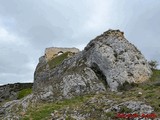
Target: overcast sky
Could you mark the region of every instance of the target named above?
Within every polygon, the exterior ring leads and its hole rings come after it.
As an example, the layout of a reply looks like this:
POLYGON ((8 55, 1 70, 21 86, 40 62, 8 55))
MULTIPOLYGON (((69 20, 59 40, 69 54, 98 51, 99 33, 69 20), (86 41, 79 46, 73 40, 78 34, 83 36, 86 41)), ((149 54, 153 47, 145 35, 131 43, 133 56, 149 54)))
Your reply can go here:
POLYGON ((3 84, 19 82, 33 82, 33 77, 34 71, 38 62, 38 58, 43 55, 46 47, 76 47, 82 50, 90 40, 94 38, 98 35, 109 29, 119 29, 124 32, 127 39, 141 50, 141 51, 148 60, 156 60, 160 62, 160 0, 0 0, 0 84, 3 84))

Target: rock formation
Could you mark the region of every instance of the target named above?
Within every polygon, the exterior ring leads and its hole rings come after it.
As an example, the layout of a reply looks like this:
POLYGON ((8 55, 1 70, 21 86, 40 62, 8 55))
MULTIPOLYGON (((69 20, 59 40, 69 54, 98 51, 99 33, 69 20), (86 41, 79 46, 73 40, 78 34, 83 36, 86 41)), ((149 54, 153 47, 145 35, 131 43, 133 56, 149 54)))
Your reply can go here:
POLYGON ((123 33, 118 30, 109 30, 101 35, 90 41, 83 51, 79 52, 71 57, 68 57, 68 51, 66 51, 62 54, 56 57, 50 57, 46 61, 45 57, 41 57, 36 69, 34 76, 34 84, 33 86, 34 90, 34 94, 38 94, 41 100, 55 100, 65 98, 69 98, 73 96, 86 94, 91 93, 106 91, 106 88, 108 88, 112 91, 117 91, 118 86, 122 85, 126 82, 131 83, 139 83, 145 81, 150 77, 152 73, 149 66, 147 61, 138 49, 132 44, 128 42, 125 38, 123 33))
POLYGON ((57 51, 52 53, 53 50, 52 47, 50 52, 45 52, 45 55, 39 58, 39 62, 36 68, 34 75, 33 93, 21 99, 17 100, 10 101, 0 105, 0 119, 5 120, 9 120, 32 119, 39 119, 39 117, 42 119, 75 119, 79 120, 90 119, 107 119, 114 120, 118 118, 114 116, 118 113, 137 113, 138 115, 155 113, 159 115, 160 105, 158 102, 160 98, 159 93, 154 91, 159 91, 159 81, 160 71, 157 70, 153 71, 154 80, 149 80, 147 84, 141 84, 137 86, 131 90, 125 91, 125 89, 119 92, 120 88, 126 87, 132 83, 140 83, 149 79, 152 73, 149 66, 147 61, 138 49, 133 45, 126 40, 123 33, 118 30, 109 30, 101 35, 90 41, 83 51, 79 51, 76 52, 69 49, 62 50, 62 48, 57 48, 56 47, 57 51), (64 98, 70 98, 74 97, 73 99, 61 100, 64 98), (116 92, 109 92, 111 91, 118 91, 116 92), (55 101, 53 102, 47 102, 49 101, 55 101))
POLYGON ((22 89, 32 88, 33 84, 34 83, 17 83, 13 84, 9 84, 1 86, 0 87, 0 102, 2 102, 6 100, 16 100, 17 99, 17 95, 19 91, 24 90, 22 89))

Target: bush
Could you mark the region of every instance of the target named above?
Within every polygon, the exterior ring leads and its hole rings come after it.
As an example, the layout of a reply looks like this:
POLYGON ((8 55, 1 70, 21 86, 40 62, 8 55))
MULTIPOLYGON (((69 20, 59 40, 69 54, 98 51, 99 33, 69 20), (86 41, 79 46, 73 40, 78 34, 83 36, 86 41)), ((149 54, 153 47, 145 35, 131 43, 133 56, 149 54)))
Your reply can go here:
POLYGON ((16 98, 20 99, 32 93, 32 89, 30 88, 26 89, 24 89, 20 91, 19 90, 18 97, 16 98))
POLYGON ((160 70, 153 69, 153 73, 150 79, 150 81, 159 81, 160 79, 160 70))
POLYGON ((156 60, 152 60, 150 61, 149 62, 150 67, 151 65, 151 69, 156 69, 158 65, 158 62, 156 60))
POLYGON ((137 87, 139 85, 135 83, 130 83, 126 81, 121 85, 119 85, 117 89, 119 90, 117 91, 126 91, 132 89, 133 87, 137 87))

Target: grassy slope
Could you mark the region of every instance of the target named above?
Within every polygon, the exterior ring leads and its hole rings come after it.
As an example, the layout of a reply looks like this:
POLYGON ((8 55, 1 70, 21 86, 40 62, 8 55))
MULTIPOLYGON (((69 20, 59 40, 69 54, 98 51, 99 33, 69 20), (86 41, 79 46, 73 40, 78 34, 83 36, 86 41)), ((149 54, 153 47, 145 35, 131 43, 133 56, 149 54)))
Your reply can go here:
POLYGON ((48 62, 50 69, 51 69, 57 66, 58 65, 60 65, 63 61, 65 59, 69 57, 67 56, 71 53, 70 52, 66 52, 56 57, 49 61, 48 62))
POLYGON ((78 96, 74 98, 66 100, 60 101, 53 103, 49 103, 37 104, 35 108, 35 105, 34 107, 30 107, 27 112, 23 118, 23 120, 31 120, 29 119, 36 120, 46 120, 44 119, 48 120, 48 118, 50 115, 54 110, 58 110, 69 106, 69 107, 73 107, 77 106, 81 104, 85 101, 89 99, 91 96, 92 95, 88 95, 84 96, 78 96))
MULTIPOLYGON (((52 112, 55 110, 59 110, 64 109, 68 107, 71 109, 77 108, 78 107, 81 111, 86 113, 91 111, 93 108, 93 107, 97 109, 92 116, 94 117, 91 119, 99 119, 95 117, 98 116, 102 109, 102 106, 94 104, 90 104, 87 108, 80 107, 87 103, 87 101, 93 98, 94 97, 101 97, 105 96, 109 99, 117 101, 117 103, 119 103, 130 100, 138 100, 143 101, 147 104, 152 106, 155 110, 156 114, 160 117, 160 93, 159 95, 160 89, 160 70, 155 70, 154 69, 153 74, 150 80, 135 87, 129 90, 125 91, 124 90, 122 95, 118 95, 117 93, 113 92, 108 92, 104 94, 93 95, 77 97, 73 98, 69 100, 64 100, 59 102, 51 103, 46 103, 40 104, 40 103, 35 107, 34 108, 30 107, 23 117, 24 120, 31 120, 29 119, 36 120, 46 120, 50 117, 52 112), (138 92, 142 92, 142 95, 139 95, 138 92), (96 113, 97 111, 97 115, 96 113)), ((106 114, 106 116, 110 117, 114 115, 115 113, 110 112, 106 114)), ((124 107, 122 111, 128 112, 129 110, 125 108, 124 107)), ((71 119, 69 115, 67 119, 71 119)))
MULTIPOLYGON (((47 64, 48 64, 50 69, 54 68, 62 63, 64 59, 68 58, 68 57, 73 55, 74 54, 70 52, 66 52, 54 58, 47 62, 47 64)), ((46 64, 43 64, 37 68, 37 72, 41 72, 46 68, 46 64)))

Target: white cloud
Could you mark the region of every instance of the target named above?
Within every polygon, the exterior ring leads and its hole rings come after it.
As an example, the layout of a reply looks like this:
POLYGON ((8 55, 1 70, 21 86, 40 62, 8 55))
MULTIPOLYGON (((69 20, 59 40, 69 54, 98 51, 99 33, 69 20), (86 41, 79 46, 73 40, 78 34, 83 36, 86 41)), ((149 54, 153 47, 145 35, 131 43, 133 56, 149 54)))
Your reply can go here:
POLYGON ((0 42, 5 42, 9 43, 12 42, 16 42, 16 37, 8 32, 7 30, 1 27, 0 28, 0 42))
POLYGON ((26 39, 17 35, 11 31, 8 30, 4 25, 0 25, 0 56, 1 54, 0 61, 0 84, 12 83, 19 82, 33 82, 33 73, 35 69, 36 66, 35 61, 37 60, 33 60, 34 53, 32 53, 34 50, 30 45, 26 39))
POLYGON ((0 43, 3 44, 11 45, 20 46, 28 46, 29 44, 26 40, 26 38, 21 37, 12 32, 8 30, 7 29, 4 25, 3 27, 0 23, 0 43))
POLYGON ((95 0, 93 0, 92 7, 92 13, 91 11, 90 16, 88 20, 87 19, 84 25, 84 28, 87 30, 99 30, 103 29, 108 25, 110 21, 109 21, 111 16, 110 9, 111 2, 109 1, 103 0, 99 0, 98 4, 95 0))

